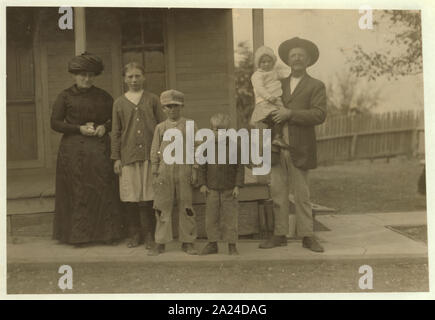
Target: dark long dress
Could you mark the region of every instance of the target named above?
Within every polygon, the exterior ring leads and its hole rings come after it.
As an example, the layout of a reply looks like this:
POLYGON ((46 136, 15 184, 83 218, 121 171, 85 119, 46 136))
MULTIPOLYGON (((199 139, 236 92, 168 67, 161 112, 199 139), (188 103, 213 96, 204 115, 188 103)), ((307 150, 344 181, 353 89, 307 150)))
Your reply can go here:
POLYGON ((60 93, 54 104, 51 119, 51 126, 53 130, 63 133, 58 152, 56 175, 56 188, 55 211, 53 238, 65 243, 77 244, 100 241, 109 241, 122 238, 123 233, 123 226, 118 190, 112 163, 110 159, 110 138, 108 133, 111 128, 112 107, 113 101, 112 97, 105 91, 96 87, 92 87, 88 89, 78 89, 75 85, 60 93), (85 136, 80 133, 80 126, 88 122, 94 122, 96 126, 104 124, 106 128, 106 134, 100 138, 96 136, 85 136))

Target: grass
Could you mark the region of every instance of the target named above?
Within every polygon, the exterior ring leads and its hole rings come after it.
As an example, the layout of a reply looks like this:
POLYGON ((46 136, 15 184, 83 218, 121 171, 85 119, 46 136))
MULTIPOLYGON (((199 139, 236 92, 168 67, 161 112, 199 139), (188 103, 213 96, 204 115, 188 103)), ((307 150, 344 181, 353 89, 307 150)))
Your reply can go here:
MULTIPOLYGON (((316 292, 423 292, 428 291, 428 262, 417 262, 406 258, 399 261, 368 260, 360 261, 304 261, 270 262, 204 263, 196 264, 194 269, 190 263, 131 263, 127 262, 95 263, 72 263, 73 277, 73 288, 63 293, 223 293, 250 293, 261 292, 265 293, 316 292), (373 272, 373 290, 361 290, 358 285, 361 275, 359 271, 360 265, 371 265, 373 272)), ((8 264, 7 294, 41 294, 62 293, 58 286, 58 281, 61 276, 58 272, 59 264, 8 264)))
POLYGON ((421 225, 417 226, 388 226, 390 229, 406 236, 414 240, 423 242, 427 244, 427 225, 421 225))
POLYGON ((375 212, 416 211, 426 210, 426 202, 425 198, 417 194, 417 181, 422 171, 422 167, 417 159, 395 158, 388 163, 384 160, 346 162, 329 166, 320 167, 310 172, 310 182, 311 198, 313 202, 329 207, 337 209, 337 213, 342 214, 370 213, 375 212))

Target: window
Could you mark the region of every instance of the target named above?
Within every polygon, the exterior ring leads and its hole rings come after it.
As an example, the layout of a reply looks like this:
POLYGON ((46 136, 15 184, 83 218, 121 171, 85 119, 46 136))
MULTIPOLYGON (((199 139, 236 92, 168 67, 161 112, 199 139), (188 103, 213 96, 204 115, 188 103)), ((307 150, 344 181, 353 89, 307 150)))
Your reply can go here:
POLYGON ((151 9, 127 8, 121 10, 120 16, 121 20, 122 54, 122 60, 124 65, 130 62, 137 62, 142 64, 145 68, 146 86, 148 90, 158 95, 166 89, 166 75, 165 54, 164 50, 165 46, 165 23, 166 9, 151 9))

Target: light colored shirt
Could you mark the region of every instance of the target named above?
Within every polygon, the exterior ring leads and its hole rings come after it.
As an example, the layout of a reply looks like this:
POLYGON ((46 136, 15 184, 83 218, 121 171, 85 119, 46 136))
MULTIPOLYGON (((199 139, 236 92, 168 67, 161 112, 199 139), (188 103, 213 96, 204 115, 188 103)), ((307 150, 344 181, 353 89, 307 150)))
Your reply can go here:
POLYGON ((142 97, 144 91, 143 89, 141 90, 136 92, 132 91, 129 91, 125 93, 126 98, 131 102, 136 105, 139 104, 140 101, 142 97))
POLYGON ((251 80, 253 86, 255 97, 255 104, 265 101, 273 97, 281 97, 283 92, 282 91, 280 79, 287 78, 290 72, 289 69, 283 67, 278 65, 274 67, 271 71, 266 71, 259 69, 252 75, 251 80))
POLYGON ((294 91, 300 81, 302 77, 302 76, 297 78, 293 76, 290 79, 290 92, 292 95, 294 91))

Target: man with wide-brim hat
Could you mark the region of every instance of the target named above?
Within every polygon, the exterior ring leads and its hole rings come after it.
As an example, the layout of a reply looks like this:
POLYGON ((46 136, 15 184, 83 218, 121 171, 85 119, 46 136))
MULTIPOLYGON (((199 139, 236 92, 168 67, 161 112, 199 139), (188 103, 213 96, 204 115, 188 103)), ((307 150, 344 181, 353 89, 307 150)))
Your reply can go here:
POLYGON ((260 244, 260 248, 271 248, 279 246, 284 246, 288 243, 286 236, 289 232, 289 216, 290 212, 289 191, 292 183, 294 194, 296 225, 296 233, 302 240, 303 247, 316 252, 324 252, 323 248, 314 236, 312 210, 308 182, 308 171, 317 167, 317 158, 315 126, 324 122, 326 117, 326 95, 324 83, 308 75, 306 69, 316 63, 319 57, 318 47, 311 41, 296 37, 285 41, 279 46, 278 53, 283 62, 292 67, 290 76, 282 80, 283 100, 284 107, 272 112, 272 119, 277 123, 284 123, 284 139, 290 147, 279 152, 277 163, 272 166, 271 175, 271 196, 273 201, 274 221, 274 236, 260 244))

